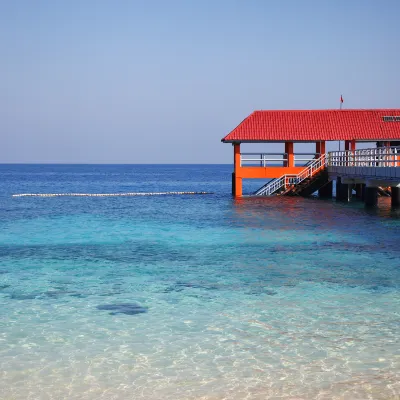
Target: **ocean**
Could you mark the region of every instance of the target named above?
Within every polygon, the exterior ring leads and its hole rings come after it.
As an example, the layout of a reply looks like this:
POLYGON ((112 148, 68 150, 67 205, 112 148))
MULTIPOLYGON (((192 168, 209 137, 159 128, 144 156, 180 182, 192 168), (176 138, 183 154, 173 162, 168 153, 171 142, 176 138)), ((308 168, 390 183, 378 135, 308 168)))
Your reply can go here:
MULTIPOLYGON (((372 399, 393 400, 400 397, 400 212, 390 208, 390 198, 380 198, 378 209, 368 210, 359 202, 343 203, 315 198, 282 197, 233 199, 231 195, 231 165, 0 165, 0 399, 147 399, 208 399, 339 400, 372 399), (173 191, 205 191, 213 194, 115 197, 11 197, 19 193, 90 193, 169 192, 173 191)), ((250 192, 262 185, 255 182, 245 184, 244 190, 250 192)))

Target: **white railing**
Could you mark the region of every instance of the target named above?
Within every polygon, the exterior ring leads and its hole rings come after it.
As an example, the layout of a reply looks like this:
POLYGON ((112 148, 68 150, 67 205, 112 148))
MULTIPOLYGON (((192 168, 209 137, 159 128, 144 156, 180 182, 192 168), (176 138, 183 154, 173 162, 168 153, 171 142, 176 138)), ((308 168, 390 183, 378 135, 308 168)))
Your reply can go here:
POLYGON ((382 147, 380 148, 371 148, 353 151, 336 151, 328 153, 327 165, 332 167, 336 166, 357 167, 400 167, 400 147, 382 147))
POLYGON ((285 189, 289 186, 297 185, 302 182, 306 179, 311 177, 315 175, 321 169, 325 168, 327 159, 324 153, 322 156, 309 163, 306 168, 296 175, 286 174, 280 177, 269 182, 253 194, 258 195, 263 195, 268 196, 283 188, 285 189))
POLYGON ((283 177, 277 178, 274 179, 263 186, 254 193, 254 195, 261 196, 268 196, 274 193, 280 189, 285 185, 286 178, 286 174, 283 177))
MULTIPOLYGON (((262 167, 273 166, 285 165, 288 161, 288 153, 241 153, 241 159, 240 157, 241 165, 239 166, 258 166, 262 167)), ((320 156, 320 153, 294 153, 294 163, 299 162, 308 162, 314 160, 320 156)))
POLYGON ((246 166, 242 164, 248 163, 247 167, 248 166, 253 166, 258 165, 262 167, 266 167, 269 162, 269 165, 284 164, 287 160, 287 153, 241 153, 241 166, 246 166))
POLYGON ((374 148, 352 151, 330 152, 326 155, 324 154, 317 159, 311 161, 307 164, 306 168, 296 175, 286 174, 269 182, 254 193, 256 195, 264 195, 268 196, 283 188, 285 190, 290 186, 298 185, 306 179, 313 176, 322 169, 328 166, 332 167, 336 166, 357 167, 400 167, 400 147, 383 147, 379 148, 374 148))

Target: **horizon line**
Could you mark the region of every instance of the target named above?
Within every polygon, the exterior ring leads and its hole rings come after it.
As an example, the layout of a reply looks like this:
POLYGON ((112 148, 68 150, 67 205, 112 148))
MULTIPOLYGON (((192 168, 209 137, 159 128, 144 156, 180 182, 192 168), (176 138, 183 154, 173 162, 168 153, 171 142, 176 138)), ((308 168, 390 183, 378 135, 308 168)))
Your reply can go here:
POLYGON ((0 165, 230 165, 234 162, 228 163, 122 163, 116 162, 118 163, 114 163, 84 162, 0 162, 0 165))

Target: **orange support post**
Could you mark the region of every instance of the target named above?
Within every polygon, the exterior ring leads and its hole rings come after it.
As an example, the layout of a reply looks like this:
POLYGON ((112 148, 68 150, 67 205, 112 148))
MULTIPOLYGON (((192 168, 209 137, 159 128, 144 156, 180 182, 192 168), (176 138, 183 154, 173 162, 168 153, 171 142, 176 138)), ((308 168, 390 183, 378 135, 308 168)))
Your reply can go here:
POLYGON ((325 141, 321 141, 320 144, 320 151, 321 155, 326 154, 326 143, 325 141))
POLYGON ((242 187, 241 166, 240 144, 240 143, 234 143, 234 185, 233 192, 235 197, 241 197, 242 195, 242 187))
MULTIPOLYGON (((383 142, 383 146, 387 147, 391 147, 391 142, 389 141, 385 141, 387 142, 383 142)), ((394 162, 390 163, 386 164, 388 165, 393 166, 396 166, 394 162)), ((397 156, 397 160, 398 158, 400 156, 397 156)))
MULTIPOLYGON (((393 154, 393 161, 392 166, 397 167, 395 166, 400 167, 400 155, 393 154)), ((396 142, 387 142, 389 148, 390 146, 396 147, 396 142)), ((399 154, 398 152, 397 154, 399 154)))
POLYGON ((287 153, 287 162, 285 163, 285 167, 293 167, 295 166, 294 155, 294 143, 292 142, 285 142, 285 153, 287 153))
POLYGON ((239 177, 235 177, 235 197, 242 197, 242 178, 239 177))
POLYGON ((321 142, 316 142, 316 153, 320 153, 317 155, 316 154, 316 158, 318 158, 322 155, 326 153, 326 142, 324 141, 319 141, 321 142))
POLYGON ((317 158, 320 156, 321 150, 321 142, 316 142, 316 147, 315 152, 318 153, 320 153, 314 157, 317 158))
POLYGON ((346 140, 345 143, 345 151, 353 151, 353 153, 356 149, 356 142, 355 140, 351 140, 351 141, 346 140))
POLYGON ((351 154, 347 155, 347 161, 348 161, 347 165, 349 166, 353 165, 354 166, 354 152, 356 149, 356 141, 354 140, 348 141, 350 140, 346 140, 345 143, 345 151, 349 151, 353 153, 353 154, 351 154))

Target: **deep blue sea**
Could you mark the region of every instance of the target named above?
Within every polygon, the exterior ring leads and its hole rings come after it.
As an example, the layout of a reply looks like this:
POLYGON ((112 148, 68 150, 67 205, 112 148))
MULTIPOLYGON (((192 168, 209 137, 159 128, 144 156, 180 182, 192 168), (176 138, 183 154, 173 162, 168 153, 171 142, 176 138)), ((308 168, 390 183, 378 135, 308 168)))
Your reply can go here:
MULTIPOLYGON (((381 198, 377 210, 365 210, 361 202, 346 204, 315 198, 280 197, 231 199, 231 165, 0 165, 0 399, 116 399, 265 400, 400 399, 400 211, 390 210, 390 199, 381 198), (214 194, 123 197, 11 197, 19 193, 107 193, 169 191, 206 191, 214 194)), ((261 184, 254 182, 244 190, 256 189, 261 184)))

